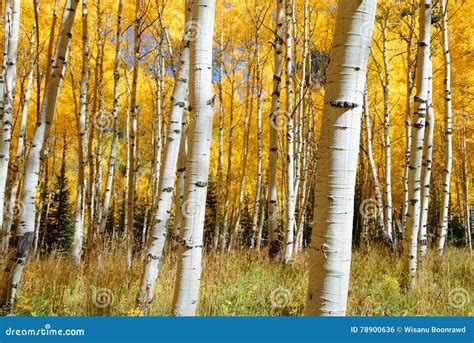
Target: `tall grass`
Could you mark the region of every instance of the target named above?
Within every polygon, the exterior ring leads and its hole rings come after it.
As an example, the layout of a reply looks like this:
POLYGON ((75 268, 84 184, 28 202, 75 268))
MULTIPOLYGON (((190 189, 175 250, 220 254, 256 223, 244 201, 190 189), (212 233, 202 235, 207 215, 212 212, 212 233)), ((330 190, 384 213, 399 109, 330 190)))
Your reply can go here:
MULTIPOLYGON (((473 298, 472 264, 469 254, 465 249, 447 248, 441 263, 431 252, 420 268, 417 285, 410 290, 401 289, 399 281, 402 274, 402 260, 385 249, 377 247, 353 252, 348 315, 473 315, 473 302, 463 301, 466 295, 473 298)), ((80 268, 74 269, 67 258, 54 253, 29 263, 20 286, 18 297, 13 313, 17 315, 67 315, 141 315, 135 306, 135 298, 139 288, 142 263, 139 257, 135 257, 132 272, 126 273, 124 247, 111 247, 102 251, 99 260, 85 261, 80 268)), ((255 316, 278 315, 301 315, 304 307, 307 282, 307 253, 298 255, 290 266, 279 265, 269 261, 264 253, 242 250, 223 255, 218 253, 204 254, 199 315, 232 315, 255 316)), ((165 258, 156 292, 152 315, 170 315, 175 278, 176 255, 168 253, 165 258)))

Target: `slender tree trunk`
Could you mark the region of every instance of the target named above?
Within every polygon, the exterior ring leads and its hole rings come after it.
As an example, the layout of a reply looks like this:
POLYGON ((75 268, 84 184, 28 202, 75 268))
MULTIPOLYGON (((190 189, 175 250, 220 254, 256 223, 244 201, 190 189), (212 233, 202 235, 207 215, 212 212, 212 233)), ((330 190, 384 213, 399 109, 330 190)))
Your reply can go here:
POLYGON ((449 206, 450 196, 450 188, 452 164, 453 155, 452 148, 452 128, 451 75, 451 61, 449 49, 448 26, 448 16, 446 4, 446 0, 441 0, 441 9, 443 17, 442 22, 443 38, 444 60, 445 113, 445 125, 444 129, 446 150, 443 173, 443 180, 442 184, 443 188, 441 196, 441 202, 440 221, 438 247, 438 256, 441 257, 442 255, 447 235, 448 225, 449 206))
POLYGON ((312 236, 309 272, 309 282, 307 299, 305 315, 323 315, 340 316, 346 314, 350 269, 353 210, 354 204, 354 194, 360 134, 360 126, 366 77, 368 56, 376 7, 376 0, 357 1, 339 0, 338 10, 328 69, 322 121, 322 127, 317 156, 319 163, 315 177, 315 187, 314 228, 312 236))
MULTIPOLYGON (((172 97, 171 96, 172 107, 169 113, 168 137, 163 156, 158 187, 158 202, 153 216, 152 227, 149 237, 149 244, 147 248, 146 258, 141 285, 140 292, 137 299, 137 304, 144 313, 148 314, 154 298, 154 294, 163 256, 163 251, 168 231, 168 223, 170 217, 176 171, 182 133, 182 120, 185 113, 188 90, 189 64, 189 59, 190 33, 189 29, 192 27, 192 8, 193 0, 186 0, 185 7, 185 31, 183 34, 183 48, 172 97)), ((182 210, 177 207, 176 212, 182 210)))
POLYGON ((278 231, 278 223, 277 184, 279 132, 281 128, 280 97, 283 63, 282 58, 282 50, 284 30, 284 7, 283 0, 276 0, 274 48, 274 66, 273 87, 270 120, 270 132, 269 161, 268 172, 268 224, 270 248, 269 253, 270 257, 276 260, 280 259, 280 243, 278 231))
POLYGON ((67 0, 59 32, 55 56, 52 63, 51 73, 46 88, 40 115, 38 119, 25 167, 25 178, 21 196, 24 208, 19 220, 19 225, 15 239, 15 247, 9 255, 9 260, 5 269, 2 282, 2 302, 5 312, 9 311, 15 300, 16 293, 27 258, 34 239, 34 232, 36 197, 41 157, 48 138, 57 104, 59 92, 64 74, 67 59, 70 40, 72 36, 72 29, 76 10, 79 0, 67 0))
POLYGON ((406 237, 405 271, 407 279, 406 286, 409 287, 415 280, 417 268, 418 233, 419 229, 420 217, 422 160, 424 140, 425 116, 426 118, 429 76, 430 50, 431 0, 422 0, 420 4, 419 35, 419 42, 417 56, 417 77, 416 84, 417 92, 414 98, 414 113, 412 127, 412 134, 411 151, 408 180, 409 190, 409 202, 407 218, 406 237))
POLYGON ((420 257, 423 261, 426 256, 427 248, 427 229, 430 189, 433 151, 433 142, 435 119, 432 98, 433 91, 432 82, 432 67, 430 59, 429 71, 428 92, 427 101, 428 99, 427 108, 427 114, 425 126, 425 134, 423 151, 422 176, 423 187, 421 191, 421 204, 420 225, 419 223, 420 231, 419 235, 420 243, 420 257))
POLYGON ((464 217, 465 239, 466 245, 470 253, 472 253, 472 243, 470 222, 469 205, 469 186, 468 167, 467 152, 466 141, 466 137, 467 127, 463 127, 461 133, 461 143, 460 141, 462 157, 461 164, 462 170, 463 197, 464 217))
POLYGON ((4 227, 4 207, 6 196, 8 169, 10 158, 10 146, 12 135, 13 113, 17 71, 17 55, 20 25, 20 0, 8 0, 5 7, 4 32, 5 36, 4 43, 4 57, 2 75, 1 91, 0 96, 4 100, 0 105, 0 114, 1 118, 0 125, 1 132, 0 149, 0 228, 2 231, 2 241, 5 241, 7 233, 4 227))
POLYGON ((203 232, 207 191, 212 130, 212 121, 214 101, 212 94, 212 53, 215 7, 215 0, 195 0, 193 4, 192 17, 194 26, 200 28, 199 33, 190 47, 190 65, 189 100, 191 112, 191 117, 195 118, 191 125, 188 138, 189 152, 186 163, 187 167, 185 179, 185 196, 182 208, 185 212, 183 225, 181 229, 180 244, 178 252, 178 266, 175 290, 173 300, 173 313, 178 316, 192 316, 196 314, 199 295, 203 238, 203 232))

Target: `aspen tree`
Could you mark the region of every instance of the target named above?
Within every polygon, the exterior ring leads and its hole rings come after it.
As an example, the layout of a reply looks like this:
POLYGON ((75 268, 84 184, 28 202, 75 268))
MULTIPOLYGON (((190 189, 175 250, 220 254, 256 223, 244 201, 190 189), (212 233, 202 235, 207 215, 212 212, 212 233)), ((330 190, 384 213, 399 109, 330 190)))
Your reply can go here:
POLYGON ((194 0, 192 12, 193 26, 199 29, 190 47, 189 93, 190 117, 193 118, 188 135, 188 145, 189 151, 187 155, 184 198, 182 207, 184 222, 181 228, 180 243, 178 250, 178 266, 176 282, 173 299, 173 313, 178 316, 195 316, 198 303, 201 272, 201 267, 204 222, 207 191, 212 130, 213 105, 215 99, 212 95, 212 54, 215 7, 215 0, 194 0))
POLYGON ((409 195, 409 202, 407 218, 406 235, 406 243, 405 270, 407 281, 405 286, 410 286, 415 280, 417 268, 417 260, 418 238, 420 219, 422 160, 424 140, 424 132, 427 107, 428 86, 429 82, 430 46, 431 4, 431 0, 421 0, 420 5, 419 30, 419 41, 417 55, 417 65, 416 94, 414 98, 414 109, 412 127, 412 133, 411 152, 408 177, 409 195))
POLYGON ((280 97, 283 63, 282 56, 282 50, 284 31, 284 7, 283 0, 276 0, 276 8, 274 36, 274 70, 270 119, 270 137, 269 154, 268 177, 268 195, 267 199, 268 205, 268 223, 270 248, 269 253, 271 258, 275 259, 279 259, 280 251, 280 244, 278 232, 278 218, 277 189, 278 151, 280 122, 281 118, 280 107, 281 102, 280 97))
POLYGON ((438 257, 442 256, 447 234, 450 194, 451 173, 453 156, 452 143, 452 119, 451 66, 451 59, 449 49, 448 24, 448 16, 446 4, 446 0, 441 0, 442 22, 443 39, 444 61, 444 78, 445 116, 444 137, 446 148, 443 175, 441 202, 441 208, 439 222, 440 221, 438 247, 438 257))
POLYGON ((47 84, 39 118, 38 118, 25 166, 25 176, 21 199, 25 208, 19 219, 19 224, 15 239, 15 246, 9 254, 9 260, 5 269, 2 282, 2 304, 6 311, 9 311, 14 302, 17 290, 28 255, 34 239, 35 213, 41 157, 48 139, 54 115, 57 105, 58 97, 64 75, 67 60, 69 44, 72 36, 72 29, 76 10, 79 0, 67 0, 65 5, 57 42, 55 55, 52 61, 51 73, 47 84))
POLYGON ((0 104, 0 127, 1 131, 0 148, 0 229, 2 232, 2 241, 6 241, 7 232, 5 232, 4 223, 4 206, 6 199, 6 194, 8 169, 10 158, 10 145, 12 137, 13 114, 17 72, 17 57, 18 43, 20 31, 20 0, 8 0, 5 7, 4 32, 4 56, 0 89, 0 96, 3 100, 0 104))
POLYGON ((171 100, 172 105, 169 115, 169 122, 167 140, 164 150, 160 174, 158 189, 158 202, 153 216, 152 227, 149 237, 149 243, 146 253, 146 257, 140 292, 136 302, 144 313, 148 314, 151 305, 153 301, 156 283, 162 263, 163 251, 168 231, 168 222, 170 217, 176 171, 182 133, 182 120, 185 113, 188 90, 189 66, 189 48, 191 43, 190 37, 192 26, 192 11, 193 0, 185 0, 185 21, 183 37, 183 48, 180 58, 180 63, 171 100))
POLYGON ((339 0, 338 9, 328 69, 324 103, 321 134, 318 149, 317 158, 320 164, 316 170, 315 185, 314 227, 311 244, 307 300, 305 311, 305 315, 323 315, 340 316, 346 314, 350 267, 354 194, 358 155, 363 97, 366 82, 367 62, 376 8, 376 0, 355 1, 339 0))

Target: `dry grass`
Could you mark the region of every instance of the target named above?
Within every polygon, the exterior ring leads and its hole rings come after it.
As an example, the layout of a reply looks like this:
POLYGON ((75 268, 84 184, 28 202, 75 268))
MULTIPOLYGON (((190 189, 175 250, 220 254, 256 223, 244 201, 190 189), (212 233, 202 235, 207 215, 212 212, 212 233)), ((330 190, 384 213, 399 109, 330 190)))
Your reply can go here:
MULTIPOLYGON (((473 294, 472 265, 468 252, 462 249, 448 248, 441 264, 431 253, 420 271, 417 285, 410 291, 401 290, 400 284, 402 261, 381 248, 372 248, 367 251, 355 251, 353 257, 348 315, 473 315, 473 304, 469 302, 460 307, 456 307, 464 294, 462 290, 456 295, 453 290, 463 288, 472 299, 473 294)), ((130 275, 126 272, 124 252, 119 248, 104 250, 99 267, 73 269, 68 259, 54 254, 28 264, 14 310, 15 315, 141 315, 135 306, 142 264, 139 258, 134 259, 134 267, 130 275), (101 288, 106 289, 103 297, 98 300, 105 303, 113 297, 113 303, 103 308, 96 307, 92 298, 101 288)), ((272 263, 263 254, 247 251, 235 251, 228 255, 212 254, 204 255, 199 315, 301 315, 304 306, 307 277, 307 254, 298 255, 291 266, 284 266, 272 263)), ((170 315, 175 276, 176 257, 169 253, 165 260, 157 289, 152 315, 170 315)))

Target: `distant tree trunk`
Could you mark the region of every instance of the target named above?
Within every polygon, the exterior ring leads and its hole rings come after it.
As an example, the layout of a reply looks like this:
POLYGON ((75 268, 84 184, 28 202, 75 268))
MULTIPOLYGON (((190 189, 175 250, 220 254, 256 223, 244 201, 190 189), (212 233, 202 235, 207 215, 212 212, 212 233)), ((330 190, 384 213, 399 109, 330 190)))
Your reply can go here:
POLYGON ((378 229, 379 233, 385 233, 384 224, 384 213, 382 209, 382 198, 377 170, 374 160, 373 156, 372 139, 372 131, 371 127, 370 118, 368 98, 368 90, 366 89, 364 96, 364 114, 366 131, 367 149, 367 157, 369 165, 371 171, 372 181, 374 185, 376 206, 377 206, 377 215, 378 229))
POLYGON ((405 260, 406 286, 408 287, 415 281, 417 266, 418 235, 420 220, 422 160, 423 153, 425 120, 427 109, 429 76, 430 50, 430 44, 431 6, 431 0, 421 0, 420 5, 419 32, 419 42, 417 56, 417 77, 416 84, 417 92, 414 98, 414 116, 412 126, 412 137, 408 184, 409 188, 409 202, 407 218, 405 260))
POLYGON ((118 141, 118 118, 120 94, 119 86, 120 82, 121 49, 122 25, 123 20, 122 16, 124 0, 119 1, 117 16, 117 26, 115 42, 114 80, 114 97, 112 114, 113 116, 113 137, 111 150, 109 158, 107 175, 104 198, 101 214, 99 232, 102 236, 104 234, 107 222, 109 212, 112 189, 115 172, 115 167, 117 155, 118 141))
POLYGON ((328 69, 322 121, 322 129, 318 147, 317 159, 319 164, 315 176, 315 201, 313 225, 313 229, 311 246, 309 272, 309 282, 305 315, 315 315, 341 316, 346 314, 351 256, 352 225, 354 202, 354 194, 360 134, 360 128, 364 91, 366 82, 367 62, 376 8, 376 0, 353 1, 349 0, 339 0, 338 10, 328 69))
POLYGON ((461 162, 461 166, 463 190, 463 207, 465 235, 465 239, 466 245, 470 253, 472 253, 472 243, 470 222, 469 205, 469 181, 468 166, 466 140, 466 134, 468 129, 465 125, 461 130, 461 134, 460 141, 462 157, 461 162))
POLYGON ((427 230, 430 190, 432 165, 433 147, 433 142, 435 119, 432 98, 433 91, 432 82, 432 64, 430 59, 429 64, 429 72, 427 104, 427 114, 425 126, 425 134, 423 151, 422 176, 421 204, 420 225, 419 223, 420 231, 419 235, 420 245, 420 257, 423 261, 426 256, 427 248, 427 230))
MULTIPOLYGON (((193 0, 187 0, 185 4, 185 30, 183 34, 183 48, 180 59, 181 62, 179 66, 172 97, 171 96, 172 107, 169 113, 169 122, 167 140, 164 151, 160 174, 158 189, 158 202, 153 216, 152 227, 149 237, 149 244, 147 248, 145 264, 141 284, 140 292, 137 299, 137 304, 145 314, 148 314, 153 301, 157 278, 158 278, 161 266, 164 246, 166 241, 173 197, 174 185, 178 158, 182 132, 182 120, 185 113, 188 90, 189 66, 189 60, 190 30, 192 26, 192 8, 193 0)), ((176 212, 181 211, 177 207, 176 212)))
POLYGON ((282 54, 282 50, 284 30, 284 7, 283 0, 277 0, 276 5, 274 45, 274 66, 273 87, 270 120, 270 136, 269 155, 268 178, 268 227, 270 248, 269 253, 270 257, 276 260, 280 259, 280 253, 281 247, 278 232, 278 223, 277 184, 279 131, 281 126, 281 119, 280 106, 281 102, 280 97, 283 65, 282 54))
POLYGON ((195 316, 198 302, 201 274, 201 265, 203 242, 203 231, 205 214, 212 132, 212 123, 214 100, 212 93, 212 53, 215 7, 215 0, 194 0, 192 14, 194 27, 199 27, 199 32, 190 46, 190 77, 189 100, 191 112, 191 116, 194 120, 191 125, 188 140, 189 152, 186 163, 187 167, 185 179, 185 194, 182 208, 184 212, 184 222, 181 230, 180 243, 178 253, 178 266, 175 290, 173 298, 173 314, 179 316, 195 316))
POLYGON ((89 59, 88 17, 87 0, 82 0, 82 38, 83 42, 82 49, 82 66, 80 92, 80 110, 77 116, 78 136, 78 144, 77 148, 78 156, 78 174, 76 200, 74 235, 72 245, 72 258, 74 265, 78 266, 80 264, 82 252, 84 226, 83 207, 83 203, 85 180, 84 175, 87 162, 86 157, 86 123, 88 107, 89 59))
MULTIPOLYGON (((2 231, 2 241, 6 243, 6 237, 7 233, 4 226, 4 206, 6 199, 6 194, 8 169, 10 158, 10 145, 12 137, 12 129, 17 70, 17 55, 20 25, 20 0, 7 0, 5 8, 4 31, 4 58, 2 72, 2 76, 0 80, 0 96, 3 100, 0 104, 0 114, 1 118, 0 125, 1 132, 0 149, 0 228, 2 231)), ((2 243, 2 252, 6 248, 2 243)))
POLYGON ((441 9, 443 17, 442 22, 444 58, 444 76, 445 98, 445 125, 444 129, 446 150, 443 173, 443 190, 441 196, 441 202, 440 221, 438 247, 438 256, 441 257, 443 252, 448 228, 448 221, 450 194, 450 189, 452 162, 453 157, 452 146, 452 104, 451 100, 452 95, 451 90, 451 72, 448 31, 448 17, 446 4, 446 0, 441 0, 441 9))
POLYGON ((56 52, 52 64, 51 72, 46 88, 41 110, 32 140, 25 167, 25 176, 21 199, 25 208, 20 217, 15 240, 15 247, 11 252, 4 273, 2 281, 2 306, 5 312, 9 312, 14 302, 17 290, 28 255, 34 239, 34 231, 36 199, 41 158, 51 127, 64 74, 68 53, 69 44, 72 36, 72 29, 76 10, 79 0, 67 0, 65 6, 57 43, 56 52))

